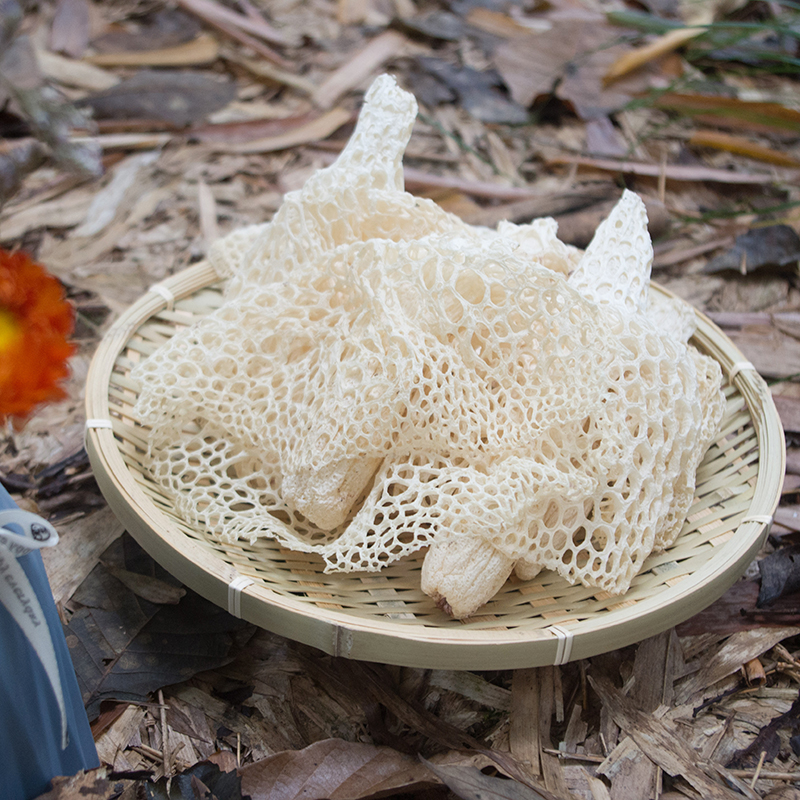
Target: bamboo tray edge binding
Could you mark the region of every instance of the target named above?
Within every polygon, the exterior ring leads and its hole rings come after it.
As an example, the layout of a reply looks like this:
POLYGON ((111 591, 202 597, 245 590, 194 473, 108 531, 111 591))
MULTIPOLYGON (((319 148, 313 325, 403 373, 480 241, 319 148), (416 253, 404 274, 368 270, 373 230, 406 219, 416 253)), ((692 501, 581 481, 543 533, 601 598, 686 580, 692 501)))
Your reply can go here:
MULTIPOLYGON (((419 558, 413 557, 373 574, 323 575, 321 565, 305 554, 292 554, 267 545, 261 555, 215 541, 212 532, 190 530, 169 512, 168 501, 133 462, 138 441, 144 439, 130 413, 136 394, 124 381, 124 364, 135 337, 156 317, 167 312, 204 313, 201 292, 219 281, 210 264, 201 262, 159 283, 121 315, 102 339, 87 376, 86 447, 98 484, 112 510, 145 550, 187 586, 252 623, 335 655, 415 667, 461 669, 507 669, 546 665, 584 658, 634 643, 676 625, 716 600, 736 581, 763 544, 779 499, 785 465, 785 445, 782 427, 767 385, 742 354, 715 324, 699 312, 695 344, 718 361, 729 380, 728 405, 721 438, 709 451, 697 475, 710 473, 698 486, 689 519, 676 543, 663 554, 651 558, 626 595, 613 598, 583 587, 571 587, 548 572, 529 583, 510 582, 477 618, 462 624, 448 619, 418 589, 419 558), (199 297, 200 310, 181 311, 181 301, 199 297)), ((176 315, 158 320, 162 330, 176 315)), ((670 293, 653 283, 655 291, 670 293)))

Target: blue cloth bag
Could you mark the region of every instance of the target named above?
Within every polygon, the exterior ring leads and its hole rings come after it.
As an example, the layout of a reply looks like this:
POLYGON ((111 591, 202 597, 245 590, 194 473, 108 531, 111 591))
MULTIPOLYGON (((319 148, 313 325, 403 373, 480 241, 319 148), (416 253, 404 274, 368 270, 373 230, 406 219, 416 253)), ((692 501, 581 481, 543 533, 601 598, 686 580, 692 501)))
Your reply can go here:
POLYGON ((47 791, 54 776, 68 776, 100 765, 67 646, 38 548, 57 538, 54 530, 40 518, 20 512, 5 488, 0 485, 0 537, 6 537, 0 543, 0 799, 5 800, 30 800, 47 791), (15 511, 22 515, 19 524, 3 518, 7 511, 15 511))

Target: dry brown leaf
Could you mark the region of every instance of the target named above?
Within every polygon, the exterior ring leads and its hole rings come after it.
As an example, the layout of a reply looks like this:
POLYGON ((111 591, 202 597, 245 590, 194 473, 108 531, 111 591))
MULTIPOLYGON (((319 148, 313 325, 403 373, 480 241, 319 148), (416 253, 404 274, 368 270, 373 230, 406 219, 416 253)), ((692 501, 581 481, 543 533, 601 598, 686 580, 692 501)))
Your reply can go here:
POLYGON ((791 474, 787 472, 784 476, 781 488, 781 497, 784 498, 788 495, 793 495, 800 491, 800 475, 795 474, 791 474))
MULTIPOLYGON (((107 178, 102 188, 97 187, 83 223, 74 232, 75 237, 89 239, 104 231, 134 204, 140 193, 142 183, 146 178, 157 158, 157 153, 147 152, 129 156, 120 162, 107 174, 107 178)), ((73 247, 78 244, 73 239, 73 247)))
POLYGON ((747 129, 756 132, 794 134, 800 133, 800 111, 777 103, 746 101, 734 97, 673 93, 665 93, 653 99, 654 107, 678 112, 693 117, 704 124, 716 124, 722 127, 730 126, 747 129))
POLYGON ((603 83, 607 85, 623 77, 649 63, 675 50, 705 32, 705 28, 699 27, 697 28, 681 28, 671 31, 644 45, 626 53, 616 59, 608 69, 603 77, 603 83))
POLYGON ((316 90, 312 96, 313 102, 321 108, 330 108, 347 92, 357 87, 374 74, 376 70, 400 54, 406 46, 406 37, 395 31, 387 30, 377 36, 338 69, 333 72, 316 90))
POLYGON ((59 0, 51 25, 49 46, 52 51, 64 53, 73 58, 80 58, 85 51, 88 44, 90 24, 89 3, 85 0, 59 0))
POLYGON ((57 604, 66 602, 98 562, 100 554, 125 530, 110 510, 106 507, 75 522, 58 525, 59 538, 59 546, 42 551, 42 557, 51 587, 54 599, 57 604))
POLYGON ((650 75, 642 73, 625 77, 608 86, 603 84, 603 77, 610 63, 627 50, 627 45, 608 45, 609 40, 601 42, 599 31, 590 28, 591 34, 586 46, 590 52, 587 58, 580 57, 576 69, 567 69, 556 91, 557 96, 572 105, 580 118, 586 120, 602 117, 621 109, 638 93, 646 90, 650 80, 650 75))
MULTIPOLYGON (((444 89, 452 93, 457 100, 457 104, 475 119, 488 124, 525 124, 529 117, 527 110, 507 97, 496 74, 477 70, 470 67, 456 67, 450 64, 446 60, 435 57, 421 56, 416 61, 426 74, 422 79, 425 80, 431 77, 444 89)), ((511 171, 504 174, 511 175, 517 170, 511 165, 511 171)), ((496 140, 502 141, 494 134, 496 140)), ((502 175, 504 170, 498 170, 502 175)))
POLYGON ((586 127, 586 148, 589 153, 595 156, 606 157, 623 157, 629 154, 629 147, 620 131, 615 127, 607 116, 600 116, 587 122, 586 127))
POLYGON ((311 81, 304 77, 279 68, 260 59, 247 58, 235 55, 227 57, 244 67, 257 77, 264 79, 270 83, 288 86, 298 91, 304 95, 312 95, 316 87, 311 81))
POLYGON ((219 43, 214 37, 206 33, 202 33, 197 38, 190 42, 170 47, 148 50, 143 50, 120 52, 107 52, 85 57, 86 62, 99 66, 194 66, 212 63, 217 57, 219 53, 219 43))
POLYGON ((100 135, 92 137, 72 137, 71 141, 77 144, 82 144, 90 141, 104 151, 159 150, 173 139, 172 133, 116 133, 100 135))
POLYGON ((202 24, 199 19, 179 9, 165 5, 148 13, 135 16, 135 24, 131 26, 121 24, 111 25, 97 31, 93 31, 91 46, 94 52, 113 52, 164 48, 191 41, 202 31, 202 24))
POLYGON ((427 39, 454 42, 461 41, 465 34, 464 18, 448 10, 432 10, 402 20, 398 27, 404 32, 416 37, 422 36, 427 39))
POLYGON ((445 783, 451 791, 464 800, 557 800, 551 795, 544 795, 530 787, 512 779, 507 779, 486 775, 475 766, 461 765, 448 765, 436 764, 423 759, 423 763, 445 783))
MULTIPOLYGON (((480 220, 483 216, 486 210, 472 199, 465 194, 458 191, 445 189, 443 190, 433 190, 425 193, 425 196, 431 199, 446 211, 455 214, 460 217, 465 221, 480 220)), ((474 224, 482 224, 478 222, 474 224)))
POLYGON ((136 596, 155 604, 176 605, 186 594, 186 590, 181 586, 172 585, 154 577, 134 572, 109 564, 104 564, 106 570, 135 594, 136 596))
MULTIPOLYGON (((26 140, 9 149, 0 148, 0 209, 14 195, 21 185, 26 175, 41 165, 47 157, 44 149, 37 140, 26 140)), ((3 237, 3 224, 0 222, 0 237, 3 237)))
POLYGON ((752 173, 699 166, 683 165, 663 165, 626 161, 616 161, 608 159, 599 159, 577 156, 557 156, 548 160, 552 164, 572 164, 607 171, 653 177, 665 176, 667 180, 694 182, 710 182, 743 185, 763 185, 772 183, 776 180, 773 175, 764 173, 752 173))
MULTIPOLYGON (((787 473, 790 473, 800 475, 800 447, 796 447, 788 446, 786 453, 787 473)), ((798 519, 800 520, 800 515, 798 515, 798 519)))
POLYGON ((696 789, 705 800, 733 800, 742 797, 709 777, 697 763, 697 754, 680 735, 674 721, 660 720, 641 710, 628 698, 615 688, 607 677, 599 675, 590 675, 589 680, 606 708, 623 731, 627 732, 647 756, 670 775, 683 777, 696 789))
POLYGON ((277 151, 327 138, 340 127, 351 119, 351 113, 345 109, 337 107, 330 110, 323 114, 284 132, 239 144, 215 143, 215 149, 221 152, 250 153, 264 153, 277 151))
POLYGON ((255 800, 359 800, 379 793, 438 783, 434 775, 415 758, 387 747, 328 739, 313 744, 299 751, 283 751, 241 768, 242 792, 255 800))
POLYGON ((371 4, 370 0, 337 0, 336 7, 336 17, 338 22, 343 25, 358 24, 365 22, 371 9, 371 4))
POLYGON ((558 39, 551 40, 549 31, 547 34, 534 34, 509 40, 500 46, 495 53, 494 60, 498 70, 509 89, 512 98, 524 107, 529 107, 537 97, 551 93, 566 64, 576 51, 571 42, 558 39))
POLYGON ((789 505, 779 507, 774 514, 774 522, 782 526, 791 531, 800 531, 800 507, 796 506, 789 505))
POLYGON ((241 14, 224 5, 213 0, 177 0, 180 6, 201 18, 213 23, 220 22, 232 25, 246 33, 274 44, 285 44, 285 37, 261 17, 253 6, 249 6, 249 11, 247 15, 241 14))
MULTIPOLYGON (((489 8, 481 7, 474 7, 468 13, 466 19, 469 24, 487 33, 507 39, 514 37, 528 37, 534 28, 530 27, 534 21, 529 17, 528 22, 524 25, 509 15, 489 8)), ((549 24, 542 19, 542 30, 549 30, 549 24)))
POLYGON ((707 147, 734 153, 758 160, 786 167, 800 168, 800 160, 783 152, 755 143, 745 138, 716 131, 698 130, 691 135, 688 144, 699 147, 707 147))
POLYGON ((197 762, 172 775, 167 767, 157 780, 150 781, 146 786, 144 793, 148 800, 244 800, 239 784, 241 779, 233 772, 224 772, 216 763, 207 760, 197 762))
MULTIPOLYGON (((777 600, 774 606, 765 613, 759 610, 756 606, 760 590, 760 582, 756 580, 741 580, 736 583, 720 598, 709 606, 676 627, 677 634, 682 637, 703 636, 718 638, 750 630, 768 627, 784 627, 793 623, 797 624, 800 617, 797 610, 797 595, 791 595, 777 600)), ((778 517, 783 507, 776 512, 775 523, 780 525, 778 517)), ((797 507, 787 507, 787 511, 792 510, 796 511, 797 507)), ((792 525, 797 527, 797 518, 792 525)))
POLYGON ((0 52, 0 74, 4 80, 0 84, 0 99, 5 103, 9 97, 19 94, 26 90, 34 90, 42 87, 43 80, 36 57, 36 52, 30 37, 26 35, 20 35, 15 38, 10 45, 0 52))
MULTIPOLYGON (((726 766, 733 768, 749 767, 759 769, 764 765, 765 761, 772 762, 779 754, 783 746, 778 733, 781 729, 787 729, 792 732, 796 729, 800 716, 800 699, 796 699, 790 708, 785 712, 773 717, 767 724, 763 725, 754 739, 744 748, 736 753, 726 766)), ((756 794, 752 800, 760 800, 760 796, 756 794)))
POLYGON ((778 600, 794 594, 800 591, 800 545, 795 544, 780 547, 760 560, 758 566, 761 582, 757 604, 758 608, 771 608, 778 600))
POLYGON ((540 758, 541 740, 539 727, 539 674, 537 668, 513 670, 512 677, 511 699, 509 719, 509 748, 512 755, 527 766, 534 775, 541 776, 540 758))
POLYGON ((601 779, 593 776, 585 768, 581 768, 584 774, 592 794, 593 800, 612 800, 608 787, 603 783, 601 779))
POLYGON ((289 62, 264 43, 262 39, 280 44, 284 42, 283 36, 262 19, 252 14, 245 16, 211 0, 179 0, 181 5, 241 45, 243 45, 269 61, 287 69, 291 68, 289 62))
POLYGON ((713 694, 713 684, 737 672, 744 663, 763 654, 785 639, 800 633, 800 628, 792 625, 780 628, 771 628, 761 627, 735 633, 729 637, 717 651, 705 651, 698 659, 699 669, 676 683, 676 700, 680 703, 690 702, 702 694, 713 694))
POLYGON ((240 121, 222 122, 205 124, 192 128, 189 135, 194 140, 209 144, 217 144, 228 146, 247 143, 266 138, 272 138, 284 135, 309 124, 320 118, 320 114, 316 111, 307 113, 279 118, 250 119, 240 121))
POLYGON ((471 699, 483 706, 504 711, 509 711, 511 701, 510 690, 495 685, 476 674, 470 672, 440 669, 430 671, 429 684, 471 699))
POLYGON ((800 261, 800 237, 790 225, 776 224, 759 227, 755 227, 736 237, 732 247, 714 258, 703 268, 703 272, 708 273, 733 270, 745 276, 761 268, 785 268, 794 271, 800 261))
POLYGON ((768 378, 789 378, 800 374, 800 350, 797 346, 797 340, 784 334, 772 327, 753 325, 739 330, 730 330, 726 334, 754 365, 761 375, 768 378))
POLYGON ((408 191, 416 191, 440 190, 444 189, 458 191, 473 196, 510 201, 542 196, 542 192, 538 189, 523 187, 517 187, 483 181, 478 181, 466 179, 453 175, 433 175, 412 167, 405 167, 404 172, 405 186, 408 191))
MULTIPOLYGON (((237 643, 237 633, 247 636, 246 624, 190 591, 176 604, 155 604, 141 598, 99 565, 80 586, 72 599, 82 606, 70 619, 65 631, 83 700, 90 720, 97 716, 102 702, 107 699, 142 701, 159 688, 186 680, 196 673, 216 668, 230 660, 230 655, 237 643)), ((110 562, 115 555, 108 550, 123 548, 128 543, 125 563, 162 574, 146 557, 131 550, 132 540, 120 539, 105 552, 104 559, 110 562)))
POLYGON ((184 126, 198 122, 223 107, 235 97, 236 87, 234 80, 218 80, 210 72, 157 70, 144 69, 109 89, 86 98, 80 104, 92 108, 98 119, 149 119, 165 121, 177 126, 184 126))
POLYGON ((800 432, 800 399, 778 395, 773 397, 774 402, 785 431, 800 432))
MULTIPOLYGON (((561 217, 619 197, 620 193, 612 183, 598 182, 597 184, 562 192, 543 193, 507 203, 488 206, 479 206, 473 203, 473 208, 465 207, 463 211, 456 211, 465 221, 471 224, 494 228, 504 219, 518 224, 527 223, 538 217, 561 217)), ((435 201, 441 205, 439 197, 428 193, 435 201)), ((561 239, 561 229, 559 220, 559 236, 561 239)))
POLYGON ((784 785, 777 785, 764 796, 764 800, 800 800, 800 790, 792 786, 784 785))
POLYGON ((145 717, 146 711, 144 707, 132 704, 128 705, 118 704, 111 709, 111 714, 116 716, 104 730, 97 730, 97 725, 93 725, 93 733, 97 750, 101 763, 107 764, 116 771, 130 768, 124 752, 136 734, 145 717))
POLYGON ((82 61, 64 57, 47 51, 38 50, 36 54, 38 65, 42 72, 46 77, 63 85, 70 86, 93 92, 108 89, 120 82, 118 75, 94 65, 82 61))
MULTIPOLYGON (((72 227, 83 221, 91 203, 91 196, 82 194, 77 196, 70 194, 10 213, 0 218, 0 242, 13 240, 22 236, 27 232, 44 226, 52 228, 72 227)), ((0 155, 0 184, 4 181, 3 157, 0 155)), ((0 190, 0 201, 3 194, 0 190)))
POLYGON ((588 19, 559 18, 552 20, 552 27, 545 32, 514 37, 500 45, 494 55, 495 64, 515 101, 528 108, 537 97, 554 93, 560 98, 571 103, 581 118, 592 119, 616 111, 631 99, 633 93, 647 89, 647 78, 637 77, 616 83, 613 87, 603 86, 603 77, 612 63, 631 49, 619 42, 620 31, 605 23, 604 18, 588 19))
POLYGON ((278 702, 256 697, 247 704, 259 709, 259 713, 253 713, 246 707, 240 709, 232 704, 190 685, 182 685, 170 691, 168 718, 173 729, 203 740, 209 745, 213 745, 216 732, 221 724, 235 732, 234 743, 240 738, 242 747, 250 751, 250 761, 257 762, 278 752, 303 748, 307 742, 297 730, 297 710, 292 688, 285 682, 282 687, 289 697, 278 702), (180 708, 189 724, 184 726, 180 717, 174 713, 176 708, 180 708))
POLYGON ((687 247, 680 245, 674 248, 664 251, 657 252, 653 263, 653 268, 661 268, 676 265, 695 258, 715 250, 727 247, 733 244, 734 240, 733 236, 726 236, 721 238, 716 238, 706 242, 691 247, 687 247))

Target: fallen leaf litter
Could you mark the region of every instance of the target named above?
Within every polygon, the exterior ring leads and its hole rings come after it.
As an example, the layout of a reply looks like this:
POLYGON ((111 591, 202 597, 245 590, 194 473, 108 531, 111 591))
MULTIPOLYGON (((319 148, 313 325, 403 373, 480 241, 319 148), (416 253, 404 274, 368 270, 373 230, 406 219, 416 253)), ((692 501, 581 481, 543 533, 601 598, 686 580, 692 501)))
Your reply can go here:
MULTIPOLYGON (((0 234, 50 255, 84 316, 120 312, 154 281, 206 252, 197 231, 197 179, 209 183, 222 230, 265 219, 277 207, 280 188, 328 154, 308 147, 261 157, 230 156, 224 146, 202 151, 158 127, 144 128, 134 120, 127 133, 101 134, 109 178, 124 161, 120 154, 141 147, 161 147, 157 170, 142 171, 137 181, 152 205, 130 214, 130 203, 121 204, 106 244, 93 251, 71 242, 72 228, 83 220, 97 183, 76 187, 72 178, 60 182, 48 168, 34 174, 4 212, 0 234)), ((694 247, 713 252, 714 240, 745 232, 762 197, 774 205, 798 197, 782 170, 764 172, 754 161, 683 148, 685 125, 651 109, 615 111, 616 133, 631 154, 629 166, 588 160, 578 173, 559 170, 551 157, 579 152, 583 125, 567 118, 501 133, 527 180, 526 194, 543 197, 573 185, 616 187, 595 170, 626 171, 628 184, 658 202, 646 174, 665 177, 671 221, 685 220, 656 250, 689 259, 678 269, 660 270, 657 278, 723 324, 765 376, 790 377, 798 372, 795 336, 780 320, 796 306, 796 292, 784 275, 779 285, 723 273, 712 278, 695 274, 704 261, 694 247), (705 218, 707 210, 739 208, 733 220, 705 218), (641 123, 654 116, 660 134, 649 141, 641 123), (764 182, 757 192, 728 183, 730 179, 764 182), (667 163, 658 164, 665 142, 671 146, 667 163), (699 183, 705 178, 724 181, 709 189, 699 183)), ((411 731, 364 719, 342 691, 335 660, 261 632, 233 664, 167 690, 170 767, 178 772, 207 757, 232 770, 239 750, 245 763, 278 751, 296 751, 298 780, 315 755, 304 746, 331 737, 391 743, 419 744, 411 731), (242 707, 233 703, 230 687, 256 687, 242 707)), ((788 710, 797 694, 794 655, 773 644, 777 635, 793 651, 797 628, 766 629, 777 622, 768 609, 756 611, 748 599, 734 599, 703 622, 682 625, 667 657, 659 662, 652 640, 581 665, 625 683, 623 691, 649 710, 638 686, 659 686, 658 695, 705 769, 716 770, 773 718, 788 710), (690 702, 678 706, 672 689, 721 653, 730 673, 696 692, 690 702), (738 665, 758 651, 769 683, 750 687, 737 674, 738 665), (746 647, 734 631, 749 627, 760 644, 746 647)), ((461 728, 486 724, 487 715, 496 714, 497 730, 486 728, 493 746, 524 755, 534 772, 586 799, 606 796, 586 778, 600 774, 614 799, 651 797, 661 782, 670 800, 694 792, 685 782, 665 777, 609 718, 608 706, 599 706, 575 666, 514 672, 515 708, 527 708, 538 722, 508 725, 507 712, 492 711, 495 692, 509 692, 513 673, 474 675, 488 690, 464 689, 460 673, 403 670, 383 676, 398 696, 420 698, 435 715, 455 720, 461 728)), ((46 499, 37 493, 52 487, 49 469, 81 448, 81 383, 94 339, 83 318, 69 401, 44 410, 24 431, 7 437, 3 480, 14 481, 20 502, 39 502, 76 541, 108 511, 87 484, 46 499), (27 491, 27 475, 40 473, 27 491)), ((487 129, 441 106, 417 130, 424 144, 415 150, 415 191, 432 193, 439 203, 494 226, 495 209, 468 199, 514 194, 500 161, 492 168, 472 157, 487 129)), ((305 77, 258 62, 259 71, 297 89, 275 96, 270 85, 264 91, 274 107, 303 133, 297 101, 327 73, 351 60, 352 36, 341 47, 335 36, 355 31, 371 3, 338 3, 355 9, 355 17, 335 22, 334 3, 274 4, 269 13, 293 37, 306 36, 301 58, 305 77)), ((110 708, 111 718, 97 734, 103 760, 119 769, 150 769, 157 776, 164 771, 159 710, 122 702, 110 708)), ((754 109, 765 119, 766 106, 742 99, 775 99, 786 82, 726 79, 731 96, 664 94, 655 103, 694 101, 703 123, 770 137, 775 126, 759 131, 754 109)), ((758 769, 757 757, 747 768, 712 772, 721 785, 740 778, 760 795, 798 777, 785 728, 781 754, 758 769)), ((79 62, 63 58, 47 77, 91 92, 90 80, 112 85, 122 72, 98 69, 89 77, 79 62)), ((768 551, 782 536, 791 541, 798 527, 790 486, 768 551)), ((53 553, 64 574, 88 568, 81 548, 53 553)), ((800 402, 794 381, 775 384, 790 417, 800 402)), ((130 38, 166 47, 145 24, 162 12, 143 18, 130 38)), ((799 471, 794 426, 789 431, 791 479, 799 471)), ((128 23, 114 4, 100 9, 113 17, 117 36, 128 23)), ((316 775, 326 796, 335 791, 334 776, 323 770, 316 775)), ((68 586, 63 595, 65 619, 75 611, 68 586)), ((92 478, 85 466, 68 467, 74 479, 92 478)), ((790 602, 781 606, 780 620, 796 620, 790 602)), ((594 205, 585 213, 592 231, 600 218, 594 205)), ((780 148, 798 155, 797 146, 782 135, 780 148)), ((398 70, 413 89, 414 76, 403 63, 398 70)), ((527 25, 547 16, 538 11, 524 18, 527 25)), ((451 47, 467 59, 465 40, 451 47)), ((784 105, 774 105, 782 119, 793 112, 784 105)), ((398 14, 409 14, 409 3, 397 2, 398 14)), ((195 36, 186 16, 180 30, 195 36)), ((357 42, 375 32, 363 27, 357 42)), ((782 799, 795 791, 784 785, 782 799)), ((469 14, 473 24, 483 8, 469 14)))

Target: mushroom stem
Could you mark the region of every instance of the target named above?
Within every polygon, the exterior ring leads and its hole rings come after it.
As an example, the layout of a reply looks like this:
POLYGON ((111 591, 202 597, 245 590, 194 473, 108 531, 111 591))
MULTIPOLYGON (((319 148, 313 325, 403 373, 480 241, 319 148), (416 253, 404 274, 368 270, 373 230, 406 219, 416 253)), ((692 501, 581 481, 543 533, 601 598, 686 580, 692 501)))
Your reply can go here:
POLYGON ((364 491, 381 463, 381 458, 362 457, 358 458, 346 458, 328 464, 319 469, 304 467, 287 473, 283 476, 282 495, 286 502, 322 530, 330 531, 342 525, 346 520, 353 506, 364 491))
POLYGON ((422 590, 432 598, 440 608, 451 616, 460 619, 470 616, 497 593, 511 573, 515 563, 482 538, 466 535, 448 535, 434 542, 428 551, 423 562, 421 581, 422 590))

